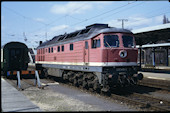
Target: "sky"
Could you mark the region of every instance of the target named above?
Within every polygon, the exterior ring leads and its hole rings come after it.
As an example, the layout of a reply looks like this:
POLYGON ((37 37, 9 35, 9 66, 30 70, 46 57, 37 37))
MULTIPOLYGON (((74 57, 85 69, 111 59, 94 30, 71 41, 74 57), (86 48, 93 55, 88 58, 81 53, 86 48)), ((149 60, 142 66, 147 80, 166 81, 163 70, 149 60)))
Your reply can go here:
POLYGON ((151 26, 160 25, 163 23, 163 16, 166 15, 170 22, 170 2, 168 1, 63 1, 52 1, 48 2, 42 1, 44 2, 36 1, 38 2, 28 1, 16 1, 18 2, 10 1, 6 1, 1 2, 1 46, 9 42, 13 41, 17 41, 25 43, 29 47, 38 47, 39 41, 43 41, 50 40, 55 36, 76 31, 82 29, 91 24, 100 23, 107 24, 112 27, 122 28, 122 21, 119 19, 127 19, 124 22, 124 28, 126 29, 133 30, 151 26))

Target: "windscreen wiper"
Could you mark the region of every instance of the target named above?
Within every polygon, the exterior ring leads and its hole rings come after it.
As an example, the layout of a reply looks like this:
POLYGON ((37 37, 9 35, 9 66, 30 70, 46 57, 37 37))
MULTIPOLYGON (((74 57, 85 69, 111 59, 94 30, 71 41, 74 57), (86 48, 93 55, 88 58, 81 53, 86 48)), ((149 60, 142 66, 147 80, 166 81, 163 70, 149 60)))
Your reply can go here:
POLYGON ((111 50, 111 46, 109 45, 107 41, 106 42, 106 43, 109 47, 111 50))

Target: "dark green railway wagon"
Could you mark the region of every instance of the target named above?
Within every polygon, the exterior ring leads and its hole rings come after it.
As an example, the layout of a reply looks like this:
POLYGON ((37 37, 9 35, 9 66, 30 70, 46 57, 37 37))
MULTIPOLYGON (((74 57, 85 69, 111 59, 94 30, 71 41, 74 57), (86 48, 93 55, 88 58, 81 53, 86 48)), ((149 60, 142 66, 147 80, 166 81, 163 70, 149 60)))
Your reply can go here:
POLYGON ((24 43, 18 42, 10 42, 6 44, 2 47, 1 48, 1 74, 7 75, 7 71, 15 71, 26 70, 28 66, 29 60, 28 52, 28 48, 24 43))

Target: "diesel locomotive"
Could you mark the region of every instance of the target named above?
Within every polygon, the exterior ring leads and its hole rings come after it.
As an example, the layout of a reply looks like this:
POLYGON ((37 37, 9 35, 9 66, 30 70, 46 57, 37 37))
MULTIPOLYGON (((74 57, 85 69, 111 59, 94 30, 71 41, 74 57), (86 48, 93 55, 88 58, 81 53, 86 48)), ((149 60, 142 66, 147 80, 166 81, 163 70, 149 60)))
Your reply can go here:
POLYGON ((108 91, 112 88, 119 87, 124 87, 133 85, 143 78, 143 74, 138 74, 139 67, 137 64, 138 50, 135 44, 135 38, 132 32, 128 30, 119 28, 109 27, 108 24, 94 24, 85 27, 87 28, 70 33, 56 36, 50 40, 42 43, 37 47, 36 63, 36 67, 39 71, 40 68, 44 73, 45 76, 50 75, 61 77, 65 81, 73 83, 76 86, 81 86, 88 89, 91 88, 95 91, 108 91))

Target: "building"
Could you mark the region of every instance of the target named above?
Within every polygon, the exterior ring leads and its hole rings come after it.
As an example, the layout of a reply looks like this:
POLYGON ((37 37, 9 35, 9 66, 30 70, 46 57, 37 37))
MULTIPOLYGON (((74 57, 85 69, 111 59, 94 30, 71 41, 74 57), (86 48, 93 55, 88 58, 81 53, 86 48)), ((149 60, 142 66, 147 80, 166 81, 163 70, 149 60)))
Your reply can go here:
POLYGON ((155 26, 143 28, 141 29, 132 30, 135 36, 137 48, 139 48, 139 55, 138 60, 139 64, 143 67, 153 67, 158 68, 162 67, 170 69, 170 23, 166 23, 168 24, 163 24, 155 26))

